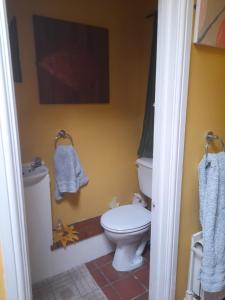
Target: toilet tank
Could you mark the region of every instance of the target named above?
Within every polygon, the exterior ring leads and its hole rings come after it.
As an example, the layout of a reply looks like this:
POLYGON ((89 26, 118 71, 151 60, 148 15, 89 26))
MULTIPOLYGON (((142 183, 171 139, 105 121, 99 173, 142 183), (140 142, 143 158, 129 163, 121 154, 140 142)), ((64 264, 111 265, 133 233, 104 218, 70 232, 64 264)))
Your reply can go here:
POLYGON ((136 164, 137 164, 137 168, 139 184, 140 189, 143 194, 150 198, 152 197, 152 175, 153 159, 151 158, 143 158, 145 157, 137 159, 136 164))

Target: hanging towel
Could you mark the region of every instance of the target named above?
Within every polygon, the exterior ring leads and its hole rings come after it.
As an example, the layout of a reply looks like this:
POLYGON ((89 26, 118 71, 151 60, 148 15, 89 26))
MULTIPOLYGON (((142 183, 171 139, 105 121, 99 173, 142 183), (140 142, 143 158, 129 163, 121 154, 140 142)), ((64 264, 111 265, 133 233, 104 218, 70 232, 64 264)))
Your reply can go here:
POLYGON ((203 236, 203 254, 200 279, 203 290, 209 292, 218 292, 224 289, 225 285, 225 155, 224 151, 219 153, 209 153, 207 159, 205 155, 199 165, 199 185, 200 207, 200 221, 202 226, 203 236))
POLYGON ((55 192, 56 200, 62 200, 62 193, 74 193, 78 191, 80 187, 88 183, 88 180, 80 163, 79 158, 73 146, 71 145, 58 145, 56 148, 54 157, 55 169, 55 192))

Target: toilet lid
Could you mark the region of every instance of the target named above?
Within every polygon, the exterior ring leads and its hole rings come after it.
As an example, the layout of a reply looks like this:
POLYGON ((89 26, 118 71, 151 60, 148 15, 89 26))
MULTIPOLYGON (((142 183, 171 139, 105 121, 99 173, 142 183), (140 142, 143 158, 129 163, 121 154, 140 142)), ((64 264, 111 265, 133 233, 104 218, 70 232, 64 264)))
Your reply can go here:
POLYGON ((151 221, 151 212, 143 207, 142 206, 130 204, 131 205, 124 205, 117 208, 112 209, 103 214, 101 218, 101 224, 103 227, 112 231, 120 232, 131 231, 141 229, 149 225, 151 221))

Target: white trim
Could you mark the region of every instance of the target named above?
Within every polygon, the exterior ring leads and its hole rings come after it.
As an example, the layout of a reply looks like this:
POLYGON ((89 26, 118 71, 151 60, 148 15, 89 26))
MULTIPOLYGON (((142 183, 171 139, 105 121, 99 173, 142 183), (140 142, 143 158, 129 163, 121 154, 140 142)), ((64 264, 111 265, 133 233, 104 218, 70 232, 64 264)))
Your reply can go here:
POLYGON ((156 84, 155 127, 154 137, 153 186, 152 220, 151 235, 151 257, 150 280, 150 300, 157 300, 162 299, 171 300, 175 300, 176 277, 178 246, 180 209, 182 176, 186 115, 186 111, 189 71, 192 27, 193 2, 189 0, 159 0, 158 13, 158 34, 156 84))
POLYGON ((26 237, 26 231, 24 209, 21 166, 20 157, 20 149, 18 135, 14 87, 12 78, 12 74, 8 35, 8 28, 5 1, 3 0, 0 3, 0 108, 0 172, 1 194, 1 206, 0 215, 1 219, 0 234, 0 239, 3 251, 3 261, 5 274, 6 294, 8 300, 27 300, 31 299, 31 295, 29 271, 28 257, 26 237))
POLYGON ((81 241, 77 243, 69 246, 65 249, 62 248, 52 251, 51 250, 43 251, 44 257, 36 265, 34 259, 32 263, 32 253, 31 256, 31 265, 32 279, 32 283, 36 283, 41 281, 45 279, 66 271, 70 269, 110 253, 114 251, 115 247, 106 237, 104 233, 103 233, 81 241))

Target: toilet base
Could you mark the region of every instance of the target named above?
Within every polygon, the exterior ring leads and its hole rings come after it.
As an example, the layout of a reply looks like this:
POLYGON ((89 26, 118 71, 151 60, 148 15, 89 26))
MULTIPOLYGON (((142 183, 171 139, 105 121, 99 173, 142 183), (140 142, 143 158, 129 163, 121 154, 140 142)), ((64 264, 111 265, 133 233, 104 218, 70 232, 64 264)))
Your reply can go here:
POLYGON ((134 241, 125 245, 124 243, 120 245, 120 243, 117 244, 117 246, 112 264, 115 270, 124 272, 133 270, 143 265, 144 260, 142 255, 146 244, 148 240, 148 236, 146 233, 141 241, 134 241))
POLYGON ((136 259, 132 259, 132 264, 130 260, 127 264, 123 261, 123 263, 122 264, 120 258, 116 257, 116 255, 115 254, 112 264, 113 268, 117 271, 124 272, 131 271, 142 266, 144 261, 142 256, 136 257, 134 258, 136 259))

